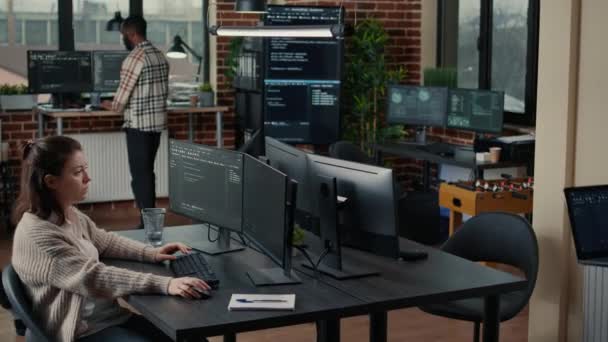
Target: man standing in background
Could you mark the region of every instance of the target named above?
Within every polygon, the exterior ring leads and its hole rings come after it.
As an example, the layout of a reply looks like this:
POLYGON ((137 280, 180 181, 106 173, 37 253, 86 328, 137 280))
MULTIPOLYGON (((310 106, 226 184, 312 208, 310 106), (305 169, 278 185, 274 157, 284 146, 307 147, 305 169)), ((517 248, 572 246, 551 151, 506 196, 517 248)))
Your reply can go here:
POLYGON ((101 104, 104 108, 119 113, 123 113, 124 119, 123 127, 126 133, 129 166, 132 180, 131 185, 138 209, 154 207, 156 198, 155 186, 154 162, 160 142, 161 132, 167 128, 167 108, 169 65, 163 53, 149 42, 146 38, 146 21, 140 16, 130 16, 123 21, 121 32, 125 46, 131 52, 122 63, 119 86, 112 102, 106 100, 101 104))

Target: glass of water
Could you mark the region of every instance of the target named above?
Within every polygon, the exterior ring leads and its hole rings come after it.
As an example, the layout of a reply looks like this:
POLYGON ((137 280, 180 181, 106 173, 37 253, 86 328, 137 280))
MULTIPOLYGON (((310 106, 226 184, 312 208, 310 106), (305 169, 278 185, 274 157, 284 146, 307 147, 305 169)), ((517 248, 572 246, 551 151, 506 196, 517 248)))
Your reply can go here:
POLYGON ((164 224, 164 220, 166 211, 164 208, 145 208, 141 210, 147 241, 153 246, 157 247, 162 245, 162 236, 164 224))

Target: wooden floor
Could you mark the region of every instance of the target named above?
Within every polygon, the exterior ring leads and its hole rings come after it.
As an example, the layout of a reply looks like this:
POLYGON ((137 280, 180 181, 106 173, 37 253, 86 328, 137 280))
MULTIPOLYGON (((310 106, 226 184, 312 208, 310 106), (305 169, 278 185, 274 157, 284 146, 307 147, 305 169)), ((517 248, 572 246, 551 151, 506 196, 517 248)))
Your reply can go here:
MULTIPOLYGON (((388 337, 390 342, 438 342, 442 341, 465 342, 472 341, 473 324, 429 315, 415 308, 389 311, 388 337)), ((98 205, 92 207, 88 206, 83 209, 99 226, 109 230, 116 230, 129 229, 138 225, 138 211, 130 204, 112 206, 98 205)), ((265 342, 285 341, 294 342, 315 341, 315 328, 312 323, 284 328, 265 330, 238 335, 238 342, 265 342)), ((501 342, 527 342, 528 309, 524 309, 516 318, 501 324, 501 342)), ((341 320, 342 332, 341 341, 356 342, 368 341, 368 330, 369 326, 367 317, 363 316, 341 320)), ((11 314, 0 308, 0 341, 9 342, 17 341, 22 342, 25 340, 15 335, 11 314)), ((11 243, 5 234, 0 241, 0 267, 10 263, 11 243)), ((191 222, 183 217, 168 214, 165 224, 169 226, 187 224, 191 222)), ((167 207, 166 201, 160 201, 159 206, 167 207)), ((210 340, 214 342, 220 342, 221 338, 217 337, 210 340)))

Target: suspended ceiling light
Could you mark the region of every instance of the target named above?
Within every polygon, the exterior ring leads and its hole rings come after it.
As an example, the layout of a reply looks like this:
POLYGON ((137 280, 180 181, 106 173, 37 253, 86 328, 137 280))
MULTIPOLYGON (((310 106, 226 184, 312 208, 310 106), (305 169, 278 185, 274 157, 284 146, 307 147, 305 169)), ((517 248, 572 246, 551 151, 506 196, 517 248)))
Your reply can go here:
POLYGON ((124 20, 121 15, 121 11, 116 11, 113 18, 109 20, 106 24, 106 31, 120 31, 121 25, 124 20))
POLYGON ((235 9, 236 12, 258 13, 262 13, 266 12, 266 7, 265 0, 236 0, 235 9))
POLYGON ((241 26, 233 26, 229 27, 217 26, 210 26, 209 31, 212 35, 223 36, 263 37, 291 37, 314 38, 343 38, 344 34, 344 26, 340 24, 336 24, 334 25, 320 25, 290 26, 257 26, 253 27, 241 26))

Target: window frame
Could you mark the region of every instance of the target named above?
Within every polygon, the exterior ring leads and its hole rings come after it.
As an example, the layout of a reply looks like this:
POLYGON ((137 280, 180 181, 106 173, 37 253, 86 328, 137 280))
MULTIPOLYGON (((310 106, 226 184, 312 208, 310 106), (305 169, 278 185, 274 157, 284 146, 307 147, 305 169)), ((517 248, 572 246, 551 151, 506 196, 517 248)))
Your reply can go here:
MULTIPOLYGON (((504 111, 504 124, 535 126, 538 68, 538 55, 540 0, 529 0, 527 16, 527 27, 526 68, 524 101, 525 113, 517 113, 508 111, 504 111)), ((478 84, 479 89, 491 89, 492 59, 492 28, 494 0, 480 0, 480 32, 477 45, 479 56, 478 84)), ((458 11, 454 11, 452 6, 458 6, 459 0, 439 0, 437 16, 437 58, 436 65, 445 67, 452 66, 450 61, 445 61, 452 56, 457 56, 457 51, 447 51, 446 40, 454 37, 445 37, 450 34, 446 27, 455 23, 448 20, 456 18, 458 11)))

